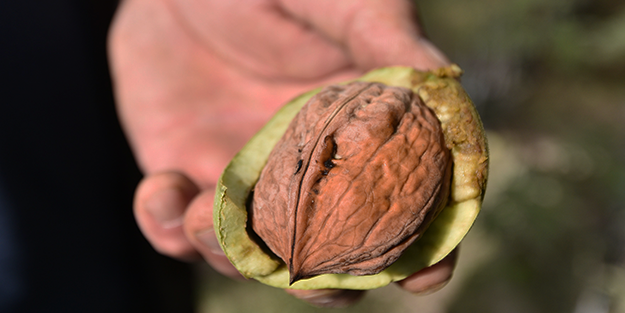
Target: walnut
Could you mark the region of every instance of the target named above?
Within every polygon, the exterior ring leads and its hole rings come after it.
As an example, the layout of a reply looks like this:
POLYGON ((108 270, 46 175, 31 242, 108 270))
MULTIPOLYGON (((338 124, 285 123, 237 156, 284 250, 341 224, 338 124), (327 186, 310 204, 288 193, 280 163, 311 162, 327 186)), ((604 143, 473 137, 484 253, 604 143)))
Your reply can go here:
POLYGON ((447 200, 451 168, 451 159, 437 117, 409 88, 389 87, 379 83, 356 82, 345 86, 338 85, 326 87, 306 104, 293 120, 282 138, 272 151, 255 188, 250 220, 254 230, 269 248, 288 265, 291 282, 327 273, 362 275, 377 274, 394 262, 409 245, 420 235, 447 200))
POLYGON ((230 162, 217 183, 213 215, 216 235, 225 254, 242 275, 274 287, 297 289, 374 289, 405 278, 419 270, 440 261, 456 247, 470 229, 480 210, 485 190, 488 170, 488 152, 485 133, 478 114, 470 99, 458 81, 461 71, 456 65, 426 73, 407 67, 393 67, 374 70, 357 79, 357 83, 312 90, 285 104, 230 162))

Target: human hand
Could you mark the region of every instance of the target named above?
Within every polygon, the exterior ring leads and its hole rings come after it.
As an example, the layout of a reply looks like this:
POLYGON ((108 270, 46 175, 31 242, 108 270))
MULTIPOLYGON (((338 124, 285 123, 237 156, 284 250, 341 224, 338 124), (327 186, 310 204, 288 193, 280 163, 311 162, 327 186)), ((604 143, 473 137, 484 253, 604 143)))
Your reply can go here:
MULTIPOLYGON (((215 182, 226 164, 244 144, 275 112, 279 106, 298 94, 318 86, 354 78, 373 68, 394 65, 406 65, 421 69, 431 69, 447 65, 448 61, 421 33, 412 4, 409 0, 229 0, 124 0, 111 28, 109 43, 111 66, 120 118, 140 167, 146 175, 136 192, 134 210, 140 229, 158 252, 183 260, 204 259, 219 272, 232 277, 241 277, 220 249, 213 231, 212 210, 215 182)), ((451 277, 455 262, 455 252, 444 260, 405 279, 398 284, 411 292, 425 292, 441 286, 451 277)), ((289 290, 291 294, 317 305, 340 306, 356 301, 363 292, 328 290, 304 291, 289 290)))

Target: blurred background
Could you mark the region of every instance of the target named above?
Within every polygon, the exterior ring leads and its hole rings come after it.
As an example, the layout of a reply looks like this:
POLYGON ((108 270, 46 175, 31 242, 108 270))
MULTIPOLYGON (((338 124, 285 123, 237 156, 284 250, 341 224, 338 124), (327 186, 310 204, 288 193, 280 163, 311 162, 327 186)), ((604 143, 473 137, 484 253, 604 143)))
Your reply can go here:
POLYGON ((132 190, 140 178, 115 117, 105 54, 105 34, 117 1, 5 1, 0 4, 1 73, 0 152, 0 312, 193 312, 191 301, 195 301, 199 312, 417 312, 561 312, 584 313, 625 312, 625 2, 614 0, 418 0, 424 26, 431 40, 466 71, 462 81, 482 116, 491 148, 491 172, 483 210, 461 247, 458 268, 450 284, 435 294, 414 297, 393 285, 369 292, 362 302, 346 310, 316 309, 287 295, 283 291, 251 282, 238 282, 223 277, 205 266, 198 266, 194 275, 188 266, 157 255, 142 238, 133 221, 131 210, 132 190))
MULTIPOLYGON (((582 313, 625 312, 625 2, 606 0, 505 0, 418 0, 422 21, 431 40, 466 71, 461 81, 476 104, 488 133, 491 155, 490 177, 483 210, 461 247, 458 268, 450 284, 440 291, 429 296, 412 296, 393 285, 370 292, 361 303, 344 312, 509 312, 567 312, 582 313)), ((297 301, 270 287, 221 279, 208 269, 207 277, 200 293, 201 312, 325 312, 297 301), (253 301, 236 301, 244 297, 253 301)))
POLYGON ((117 3, 109 0, 23 0, 0 2, 0 313, 89 312, 148 312, 152 313, 193 312, 192 272, 189 266, 157 254, 139 232, 132 214, 133 191, 141 177, 116 117, 106 56, 106 34, 117 3))

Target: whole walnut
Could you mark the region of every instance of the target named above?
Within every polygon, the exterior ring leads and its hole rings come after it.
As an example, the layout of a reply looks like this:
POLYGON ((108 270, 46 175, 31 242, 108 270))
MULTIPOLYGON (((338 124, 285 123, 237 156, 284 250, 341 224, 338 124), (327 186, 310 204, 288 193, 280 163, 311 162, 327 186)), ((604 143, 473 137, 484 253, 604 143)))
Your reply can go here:
POLYGON ((445 144, 440 124, 434 113, 410 89, 367 82, 354 82, 347 85, 333 85, 325 88, 308 101, 292 121, 281 140, 274 147, 255 187, 251 213, 251 223, 254 230, 271 250, 285 262, 289 269, 291 282, 323 274, 373 275, 378 273, 393 263, 410 244, 419 237, 446 202, 448 197, 451 168, 451 155, 445 144))
POLYGON ((218 185, 214 212, 215 230, 226 255, 243 275, 276 287, 302 289, 336 288, 371 289, 402 279, 422 268, 435 263, 451 252, 469 230, 479 211, 486 184, 488 153, 482 124, 472 103, 456 79, 462 73, 456 65, 433 72, 422 72, 406 67, 383 68, 369 73, 354 82, 314 90, 291 101, 241 150, 224 171, 218 185))

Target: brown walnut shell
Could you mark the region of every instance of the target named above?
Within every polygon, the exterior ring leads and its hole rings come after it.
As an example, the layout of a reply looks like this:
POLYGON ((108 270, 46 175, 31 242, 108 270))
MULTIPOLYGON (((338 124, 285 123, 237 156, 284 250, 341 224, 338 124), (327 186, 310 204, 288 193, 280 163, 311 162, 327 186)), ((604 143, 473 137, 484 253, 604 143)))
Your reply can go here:
POLYGON ((349 84, 326 87, 309 101, 296 116, 272 151, 256 185, 250 211, 252 228, 273 253, 283 260, 289 269, 290 282, 323 274, 373 275, 379 273, 398 259, 404 250, 420 236, 446 203, 448 197, 452 162, 438 118, 410 89, 369 82, 356 82, 349 84))

